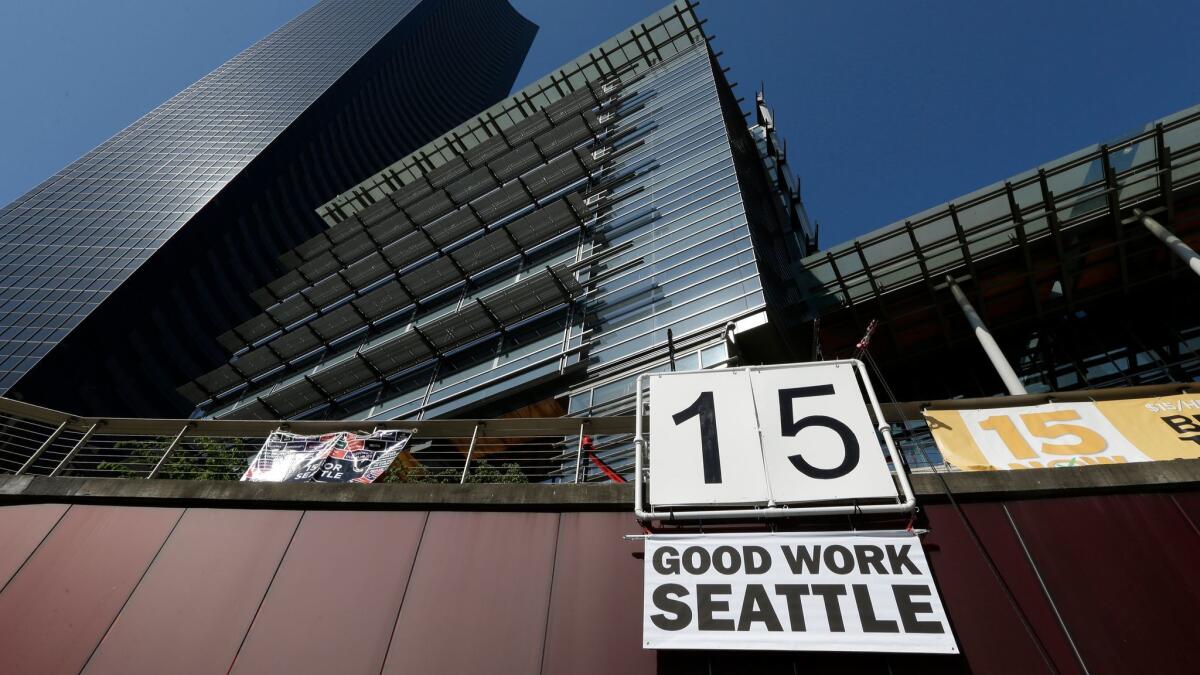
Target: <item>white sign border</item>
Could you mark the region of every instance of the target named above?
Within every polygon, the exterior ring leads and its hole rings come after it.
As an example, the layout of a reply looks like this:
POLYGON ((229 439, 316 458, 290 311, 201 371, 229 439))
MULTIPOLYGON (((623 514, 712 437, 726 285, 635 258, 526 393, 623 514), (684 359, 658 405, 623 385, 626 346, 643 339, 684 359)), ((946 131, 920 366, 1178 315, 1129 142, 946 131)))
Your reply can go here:
POLYGON ((768 518, 884 513, 911 513, 915 507, 915 497, 906 471, 891 434, 890 426, 886 423, 863 362, 856 359, 845 359, 762 366, 750 366, 732 370, 748 371, 838 365, 849 365, 858 373, 865 386, 871 408, 878 423, 877 428, 884 440, 901 491, 895 504, 882 504, 807 506, 762 506, 720 509, 686 510, 659 510, 647 505, 645 498, 645 435, 643 407, 645 380, 650 374, 645 372, 637 377, 635 396, 635 481, 634 512, 638 520, 643 522, 658 520, 678 521, 711 519, 768 518))

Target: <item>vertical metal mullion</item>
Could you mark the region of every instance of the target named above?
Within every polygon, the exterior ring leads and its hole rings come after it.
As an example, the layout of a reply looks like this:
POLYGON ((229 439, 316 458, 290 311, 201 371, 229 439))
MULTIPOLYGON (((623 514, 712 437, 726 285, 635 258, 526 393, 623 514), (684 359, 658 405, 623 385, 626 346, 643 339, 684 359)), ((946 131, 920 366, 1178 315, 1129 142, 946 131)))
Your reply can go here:
POLYGON ((1104 144, 1101 148, 1101 157, 1104 176, 1105 195, 1110 218, 1113 220, 1114 234, 1117 261, 1121 276, 1123 297, 1128 297, 1130 292, 1130 282, 1126 252, 1126 236, 1120 208, 1119 186, 1115 170, 1112 165, 1108 146, 1104 144))
POLYGON ((976 301, 979 311, 984 311, 985 307, 981 279, 977 272, 969 247, 965 231, 960 222, 956 205, 952 203, 947 207, 963 259, 976 289, 976 301))
POLYGON ((426 386, 426 391, 422 398, 419 410, 421 414, 419 418, 424 419, 425 408, 429 405, 429 400, 442 365, 442 359, 440 355, 435 357, 435 361, 434 366, 429 376, 429 380, 426 386))
POLYGON ((1156 156, 1158 168, 1158 183, 1161 197, 1167 210, 1166 219, 1168 223, 1174 222, 1175 212, 1173 190, 1173 178, 1171 172, 1171 150, 1165 143, 1164 126, 1160 123, 1155 126, 1155 138, 1156 156))
POLYGON ((913 249, 922 277, 925 286, 936 314, 946 342, 947 348, 951 349, 949 324, 942 308, 932 280, 929 273, 929 269, 923 252, 912 225, 910 221, 906 220, 904 226, 913 249))
POLYGON ((1029 247, 1025 226, 1024 218, 1015 196, 1015 192, 1010 182, 1005 182, 1005 191, 1016 236, 1026 273, 1026 284, 1031 297, 1036 315, 1040 318, 1043 313, 1042 303, 1039 295, 1035 278, 1035 272, 1029 247))
POLYGON ((1043 208, 1058 260, 1057 270, 1067 308, 1068 314, 1074 314, 1075 308, 1073 285, 1068 272, 1066 248, 1063 242, 1054 194, 1049 188, 1047 175, 1044 169, 1039 169, 1038 174, 1039 184, 1042 197, 1043 208))
POLYGON ((902 351, 886 302, 882 295, 883 289, 876 279, 860 242, 854 241, 854 247, 879 309, 889 340, 898 353, 902 351))

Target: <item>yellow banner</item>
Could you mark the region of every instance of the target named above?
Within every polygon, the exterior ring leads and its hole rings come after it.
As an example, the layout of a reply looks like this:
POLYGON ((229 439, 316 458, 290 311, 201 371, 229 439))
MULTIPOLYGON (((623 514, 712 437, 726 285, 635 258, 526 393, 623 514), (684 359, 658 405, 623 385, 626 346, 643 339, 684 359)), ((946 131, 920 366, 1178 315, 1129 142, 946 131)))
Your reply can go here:
POLYGON ((963 410, 926 410, 924 414, 938 448, 946 461, 962 471, 1001 470, 1124 463, 1200 457, 1200 394, 1184 394, 1153 398, 963 410))

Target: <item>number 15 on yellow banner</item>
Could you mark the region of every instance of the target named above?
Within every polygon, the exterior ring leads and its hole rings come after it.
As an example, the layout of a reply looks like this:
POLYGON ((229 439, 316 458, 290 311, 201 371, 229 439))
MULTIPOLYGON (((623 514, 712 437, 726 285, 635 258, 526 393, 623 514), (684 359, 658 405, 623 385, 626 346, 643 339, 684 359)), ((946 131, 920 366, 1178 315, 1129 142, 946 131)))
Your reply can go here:
POLYGON ((1051 404, 1035 406, 949 411, 927 411, 926 416, 939 449, 947 460, 963 469, 1020 469, 1150 461, 1149 457, 1132 444, 1092 402, 1051 404))

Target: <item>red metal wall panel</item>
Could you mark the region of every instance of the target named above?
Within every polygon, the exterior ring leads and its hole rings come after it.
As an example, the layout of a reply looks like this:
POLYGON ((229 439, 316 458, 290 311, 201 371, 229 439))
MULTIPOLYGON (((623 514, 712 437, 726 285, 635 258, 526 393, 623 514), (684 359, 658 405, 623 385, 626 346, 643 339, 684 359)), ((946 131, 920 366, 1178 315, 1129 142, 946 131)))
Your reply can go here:
POLYGON ((556 543, 559 514, 527 513, 434 512, 429 517, 385 663, 384 673, 405 674, 536 673, 540 669, 556 543))
POLYGON ((642 530, 631 513, 568 513, 561 515, 542 674, 566 673, 607 675, 613 673, 654 673, 656 669, 655 652, 642 649, 642 560, 633 556, 644 548, 641 543, 622 540, 624 534, 640 534, 642 530), (587 621, 579 621, 580 616, 590 617, 587 621))
MULTIPOLYGON (((182 513, 183 509, 74 505, 0 594, 0 650, 5 673, 79 673, 182 513)), ((159 621, 172 621, 170 614, 159 617, 159 621)))
POLYGON ((187 510, 83 671, 95 675, 108 673, 119 675, 171 673, 177 675, 227 672, 301 516, 298 511, 192 509, 187 510))
POLYGON ((1081 673, 1070 647, 1009 524, 999 503, 962 504, 963 512, 983 544, 984 550, 980 550, 955 508, 949 505, 931 505, 923 508, 930 532, 922 540, 963 655, 976 673, 1008 673, 1020 668, 1030 673, 1055 671, 1068 675, 1081 673), (989 556, 998 571, 993 573, 988 564, 989 556))
POLYGON ((381 670, 427 516, 426 512, 330 512, 307 511, 235 661, 232 673, 266 673, 311 674, 346 673, 377 673, 381 670))
MULTIPOLYGON (((1079 661, 1050 604, 1046 599, 1036 573, 1028 560, 1001 502, 962 504, 962 510, 982 541, 986 553, 996 565, 1004 583, 1013 594, 1016 606, 1030 626, 1036 639, 1056 669, 1065 675, 1082 674, 1079 661)), ((974 543, 970 542, 982 562, 985 554, 974 543)), ((969 597, 955 598, 960 605, 966 605, 969 597)), ((1045 660, 1039 657, 1038 667, 1043 667, 1045 660)), ((955 513, 954 518, 961 520, 955 513)))
POLYGON ((687 650, 670 651, 664 650, 656 652, 658 666, 657 675, 708 675, 710 671, 709 655, 703 652, 687 650))
MULTIPOLYGON (((782 652, 726 651, 699 652, 685 657, 677 651, 658 651, 660 662, 671 665, 668 672, 689 673, 703 673, 707 675, 738 675, 749 673, 756 675, 794 675, 798 663, 804 661, 809 672, 835 672, 839 673, 852 672, 875 672, 877 671, 831 670, 822 658, 823 654, 782 652), (706 667, 698 667, 692 659, 696 656, 702 656, 707 662, 706 667)), ((850 665, 843 658, 842 665, 850 665)))
POLYGON ((1200 535, 1200 492, 1193 491, 1191 492, 1176 492, 1169 495, 1173 502, 1188 520, 1192 527, 1196 529, 1197 534, 1200 535))
POLYGON ((1012 516, 1091 674, 1150 672, 1158 674, 1195 672, 1195 663, 1180 657, 1200 646, 1200 622, 1196 618, 1200 603, 1200 580, 1195 573, 1200 556, 1200 537, 1169 496, 1160 494, 1135 494, 1015 501, 1008 503, 1012 516))
POLYGON ((33 504, 0 507, 0 590, 3 588, 67 510, 67 505, 59 504, 33 504))
POLYGON ((0 594, 0 672, 101 672, 221 672, 242 644, 234 666, 242 673, 276 672, 511 673, 878 673, 882 674, 1082 672, 1039 578, 1039 573, 1091 673, 1189 673, 1195 670, 1191 653, 1200 641, 1200 579, 1193 573, 1200 558, 1200 492, 1194 491, 965 503, 964 514, 983 542, 980 550, 953 506, 936 504, 924 506, 924 545, 964 656, 814 653, 646 652, 640 648, 641 561, 632 555, 641 545, 620 540, 622 534, 638 531, 629 513, 523 513, 437 512, 308 512, 294 530, 301 513, 238 509, 189 511, 177 525, 180 509, 73 505, 54 526, 65 506, 0 508, 0 564, 21 567, 0 594))

